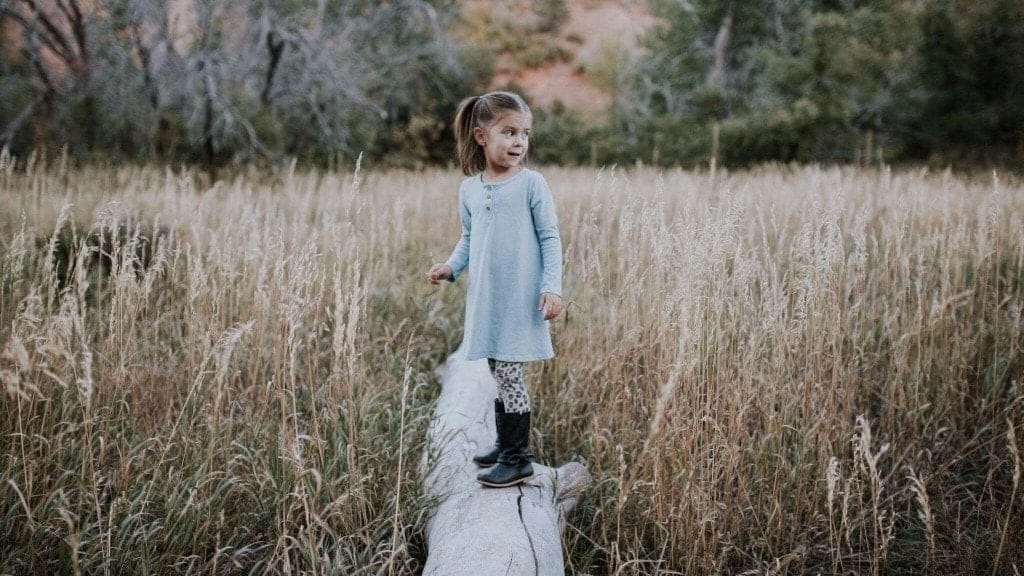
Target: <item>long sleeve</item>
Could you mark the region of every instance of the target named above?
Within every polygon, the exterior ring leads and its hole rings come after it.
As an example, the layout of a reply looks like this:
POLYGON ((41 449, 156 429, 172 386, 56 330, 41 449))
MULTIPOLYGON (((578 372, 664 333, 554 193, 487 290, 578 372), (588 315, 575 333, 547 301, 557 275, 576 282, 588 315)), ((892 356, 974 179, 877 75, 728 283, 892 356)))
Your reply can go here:
POLYGON ((530 200, 530 208, 535 230, 540 246, 542 261, 541 293, 551 293, 561 296, 562 292, 562 270, 563 266, 562 249, 559 232, 557 217, 551 192, 543 178, 539 178, 533 188, 530 200))
POLYGON ((472 217, 467 205, 464 194, 460 188, 459 201, 462 231, 461 236, 446 263, 452 269, 452 274, 451 281, 455 281, 468 265, 470 253, 470 242, 472 217))

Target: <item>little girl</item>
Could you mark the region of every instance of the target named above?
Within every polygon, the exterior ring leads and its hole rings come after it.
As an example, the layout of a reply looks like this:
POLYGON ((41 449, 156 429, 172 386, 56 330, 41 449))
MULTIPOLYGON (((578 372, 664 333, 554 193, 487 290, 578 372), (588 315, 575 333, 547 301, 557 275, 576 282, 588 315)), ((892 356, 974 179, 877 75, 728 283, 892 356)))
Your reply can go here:
POLYGON ((479 466, 494 466, 477 477, 484 486, 503 487, 526 481, 533 476, 532 454, 529 448, 530 400, 524 381, 524 362, 554 357, 547 321, 562 312, 561 287, 562 256, 560 239, 552 195, 542 175, 523 166, 528 148, 533 114, 520 96, 506 92, 494 92, 461 101, 455 119, 458 161, 466 178, 458 189, 462 235, 446 263, 432 265, 428 277, 434 285, 443 280, 453 281, 469 266, 465 322, 464 347, 467 361, 486 358, 499 388, 495 404, 496 444, 473 457, 479 466))

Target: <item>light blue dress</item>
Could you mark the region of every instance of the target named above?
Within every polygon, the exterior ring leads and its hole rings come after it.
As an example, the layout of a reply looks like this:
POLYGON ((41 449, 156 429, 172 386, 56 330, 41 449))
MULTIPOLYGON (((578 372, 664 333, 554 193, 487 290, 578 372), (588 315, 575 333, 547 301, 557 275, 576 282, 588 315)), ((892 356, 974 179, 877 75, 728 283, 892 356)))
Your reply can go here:
POLYGON ((463 181, 459 190, 459 200, 462 235, 446 263, 452 270, 453 281, 468 267, 468 279, 463 346, 467 360, 490 358, 503 361, 520 362, 552 358, 554 354, 547 323, 538 307, 541 294, 547 292, 561 296, 562 260, 561 244, 552 195, 546 181, 538 172, 526 168, 504 181, 485 184, 479 174, 463 181))

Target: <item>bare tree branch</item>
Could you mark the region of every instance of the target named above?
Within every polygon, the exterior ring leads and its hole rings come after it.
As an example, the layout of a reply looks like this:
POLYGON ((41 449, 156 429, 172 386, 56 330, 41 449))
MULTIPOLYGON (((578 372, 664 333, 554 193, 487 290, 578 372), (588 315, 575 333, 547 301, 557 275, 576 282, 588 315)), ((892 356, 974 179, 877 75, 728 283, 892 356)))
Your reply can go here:
POLYGON ((11 121, 0 136, 0 149, 6 146, 12 141, 14 137, 21 128, 30 118, 41 98, 38 98, 24 107, 20 113, 11 121))
POLYGON ((78 0, 67 0, 70 4, 72 14, 69 18, 73 33, 77 43, 78 49, 80 73, 85 75, 89 74, 91 66, 91 57, 87 39, 86 20, 78 4, 78 0))
POLYGON ((733 18, 731 13, 727 13, 724 18, 714 40, 713 52, 714 56, 713 64, 708 73, 706 80, 706 84, 711 87, 721 90, 725 90, 727 79, 727 68, 732 39, 733 18))
MULTIPOLYGON (((50 35, 45 38, 50 45, 59 44, 61 48, 55 51, 62 59, 69 68, 73 69, 76 55, 65 34, 52 20, 47 12, 41 8, 35 0, 22 0, 23 3, 30 8, 32 14, 35 18, 42 26, 45 31, 50 35)), ((38 28, 29 24, 31 28, 38 31, 38 28)))
POLYGON ((56 4, 59 9, 64 15, 66 19, 70 22, 73 18, 71 13, 68 7, 65 3, 65 0, 55 0, 56 4))
POLYGON ((43 85, 44 91, 51 94, 56 92, 56 86, 45 66, 42 62, 39 53, 38 36, 35 32, 31 32, 26 37, 26 47, 22 52, 28 59, 43 85))
MULTIPOLYGON (((50 50, 56 54, 60 59, 66 63, 70 63, 72 56, 65 45, 58 43, 52 36, 45 36, 41 34, 39 29, 34 22, 28 19, 17 11, 10 8, 0 8, 0 14, 6 15, 22 27, 24 34, 33 34, 50 50)), ((37 21, 39 15, 35 15, 37 21)))
POLYGON ((140 23, 137 19, 133 19, 131 23, 132 31, 132 39, 133 45, 139 57, 142 70, 144 83, 149 101, 154 110, 158 108, 159 104, 159 95, 155 80, 152 75, 151 50, 144 42, 140 23))
POLYGON ((279 64, 286 43, 271 28, 266 35, 266 44, 270 59, 263 88, 260 99, 263 106, 270 104, 270 93, 273 83, 275 73, 279 64))

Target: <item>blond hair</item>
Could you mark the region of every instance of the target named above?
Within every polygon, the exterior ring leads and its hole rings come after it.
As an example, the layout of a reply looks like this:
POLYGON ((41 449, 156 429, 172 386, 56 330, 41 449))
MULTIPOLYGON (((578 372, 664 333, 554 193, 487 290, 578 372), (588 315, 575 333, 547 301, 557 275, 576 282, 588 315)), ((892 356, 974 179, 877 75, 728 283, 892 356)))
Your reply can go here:
POLYGON ((463 173, 468 176, 483 172, 486 168, 486 159, 483 147, 473 138, 473 129, 477 127, 485 128, 501 114, 508 111, 520 112, 532 115, 530 108, 518 94, 500 91, 466 98, 459 104, 455 118, 454 126, 456 138, 456 156, 463 173))

